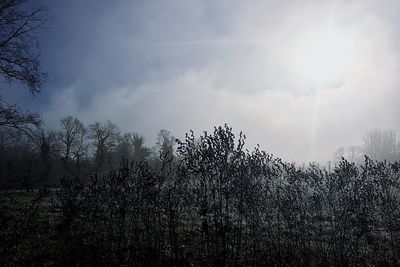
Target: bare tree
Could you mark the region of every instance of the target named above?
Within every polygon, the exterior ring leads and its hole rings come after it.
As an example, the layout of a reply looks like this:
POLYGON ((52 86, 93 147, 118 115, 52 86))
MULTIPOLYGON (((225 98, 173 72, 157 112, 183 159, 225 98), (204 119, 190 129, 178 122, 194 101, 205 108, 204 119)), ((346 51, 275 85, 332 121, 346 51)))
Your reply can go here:
POLYGON ((90 130, 90 137, 94 142, 96 149, 95 153, 96 163, 99 168, 103 165, 106 158, 109 154, 117 145, 119 141, 120 137, 120 131, 118 127, 113 123, 109 121, 105 123, 95 122, 89 126, 90 130))
POLYGON ((83 124, 78 119, 71 116, 68 116, 60 120, 61 131, 58 133, 59 145, 59 151, 61 158, 67 161, 73 160, 77 158, 81 153, 83 146, 82 141, 86 131, 83 124))
POLYGON ((84 156, 87 155, 88 150, 87 137, 87 131, 82 122, 81 123, 78 119, 71 116, 67 116, 60 121, 61 130, 57 133, 58 139, 58 152, 59 156, 63 162, 65 167, 70 173, 74 175, 79 176, 81 161, 84 156))
MULTIPOLYGON (((39 92, 46 75, 40 68, 38 46, 39 48, 38 38, 37 34, 47 20, 47 13, 45 7, 41 7, 30 10, 25 9, 24 0, 0 0, 0 75, 5 81, 12 82, 19 82, 28 87, 32 94, 39 92)), ((23 130, 24 133, 29 132, 29 127, 25 127, 28 125, 38 126, 41 121, 40 116, 36 113, 26 112, 22 112, 14 105, 10 105, 3 102, 0 97, 0 129, 17 130, 23 130)))
POLYGON ((383 131, 379 130, 371 130, 363 137, 364 147, 364 152, 374 160, 382 160, 395 161, 397 157, 397 152, 396 134, 394 130, 383 131))
POLYGON ((26 1, 18 0, 0 0, 0 74, 9 81, 16 81, 21 82, 27 86, 32 93, 39 92, 43 81, 46 75, 40 69, 38 48, 39 44, 37 34, 47 20, 47 10, 43 7, 36 8, 32 10, 25 10, 23 3, 26 1))
POLYGON ((29 111, 25 112, 21 112, 15 105, 4 104, 0 98, 0 128, 4 131, 15 130, 22 133, 31 133, 31 129, 29 125, 36 127, 41 125, 41 117, 36 113, 29 112, 29 111))

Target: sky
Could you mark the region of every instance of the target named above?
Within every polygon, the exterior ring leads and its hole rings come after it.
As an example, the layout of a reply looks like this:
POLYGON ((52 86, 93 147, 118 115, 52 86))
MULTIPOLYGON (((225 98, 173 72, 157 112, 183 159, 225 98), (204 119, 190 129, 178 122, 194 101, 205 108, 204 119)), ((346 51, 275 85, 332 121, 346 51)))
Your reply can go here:
POLYGON ((311 161, 326 162, 332 160, 334 151, 341 146, 360 145, 363 134, 372 129, 393 129, 400 134, 400 20, 398 16, 400 1, 328 1, 266 1, 198 0, 108 1, 102 0, 80 1, 76 0, 62 1, 36 0, 31 5, 47 5, 50 19, 46 28, 40 32, 41 61, 43 70, 48 73, 48 79, 40 94, 32 97, 27 90, 20 88, 3 93, 6 100, 42 114, 47 128, 57 128, 60 119, 68 115, 76 116, 87 125, 95 121, 111 120, 124 131, 135 131, 143 134, 149 144, 153 144, 158 130, 167 129, 179 139, 192 129, 198 136, 203 130, 212 131, 213 127, 228 123, 237 134, 242 130, 246 135, 249 148, 259 144, 261 148, 288 161, 311 161))

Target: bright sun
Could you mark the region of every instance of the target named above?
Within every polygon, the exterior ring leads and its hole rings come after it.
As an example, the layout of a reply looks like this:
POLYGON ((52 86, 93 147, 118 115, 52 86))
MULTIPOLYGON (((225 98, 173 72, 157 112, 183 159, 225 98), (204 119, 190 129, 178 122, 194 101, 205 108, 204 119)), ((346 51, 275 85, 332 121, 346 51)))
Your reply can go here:
POLYGON ((322 30, 318 31, 310 31, 299 34, 293 41, 291 45, 289 56, 290 63, 293 73, 297 78, 315 86, 330 86, 342 82, 350 68, 352 64, 353 51, 353 43, 349 35, 336 30, 322 30))

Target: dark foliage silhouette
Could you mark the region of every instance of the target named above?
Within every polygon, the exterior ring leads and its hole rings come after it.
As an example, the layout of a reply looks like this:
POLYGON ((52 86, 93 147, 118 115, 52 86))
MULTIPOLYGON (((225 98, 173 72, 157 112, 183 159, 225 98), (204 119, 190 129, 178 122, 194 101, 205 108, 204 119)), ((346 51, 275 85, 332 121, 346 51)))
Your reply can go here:
POLYGON ((40 190, 35 197, 28 201, 26 197, 4 192, 1 195, 0 265, 28 265, 165 266, 351 266, 393 266, 399 264, 400 234, 400 182, 400 162, 373 161, 367 157, 360 166, 342 159, 332 172, 312 164, 305 168, 300 168, 272 156, 256 147, 252 152, 244 149, 245 137, 241 132, 237 138, 227 125, 213 129, 213 133, 204 132, 198 139, 191 131, 182 142, 178 140, 174 158, 160 152, 160 159, 150 164, 145 161, 122 161, 119 167, 103 174, 92 173, 89 177, 63 176, 58 190, 40 190))
MULTIPOLYGON (((27 8, 22 0, 0 0, 0 82, 17 82, 27 87, 33 95, 39 92, 47 75, 40 70, 38 32, 42 29, 47 20, 47 14, 45 6, 32 9, 27 8)), ((15 105, 6 103, 3 101, 0 94, 0 136, 16 132, 30 135, 31 127, 38 127, 41 123, 41 119, 38 113, 26 111, 23 111, 15 105)))

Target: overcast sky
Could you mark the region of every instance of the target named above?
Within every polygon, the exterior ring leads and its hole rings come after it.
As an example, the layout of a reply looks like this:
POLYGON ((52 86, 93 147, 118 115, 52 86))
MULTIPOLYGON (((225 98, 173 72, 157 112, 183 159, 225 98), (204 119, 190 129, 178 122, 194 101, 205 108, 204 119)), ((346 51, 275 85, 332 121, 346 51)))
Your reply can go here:
POLYGON ((59 119, 67 115, 78 116, 86 125, 96 120, 112 120, 124 131, 135 131, 144 135, 149 143, 154 142, 156 132, 164 127, 180 139, 192 128, 197 134, 227 122, 237 132, 244 130, 249 146, 260 144, 266 151, 290 161, 316 160, 322 162, 331 160, 333 152, 340 146, 361 144, 361 138, 370 128, 393 129, 400 134, 400 21, 399 17, 400 1, 238 1, 192 0, 170 1, 166 0, 120 1, 50 1, 33 1, 47 5, 51 19, 41 37, 41 55, 42 67, 48 74, 48 82, 37 97, 31 97, 26 89, 7 91, 5 98, 42 114, 48 128, 57 128, 59 119))

